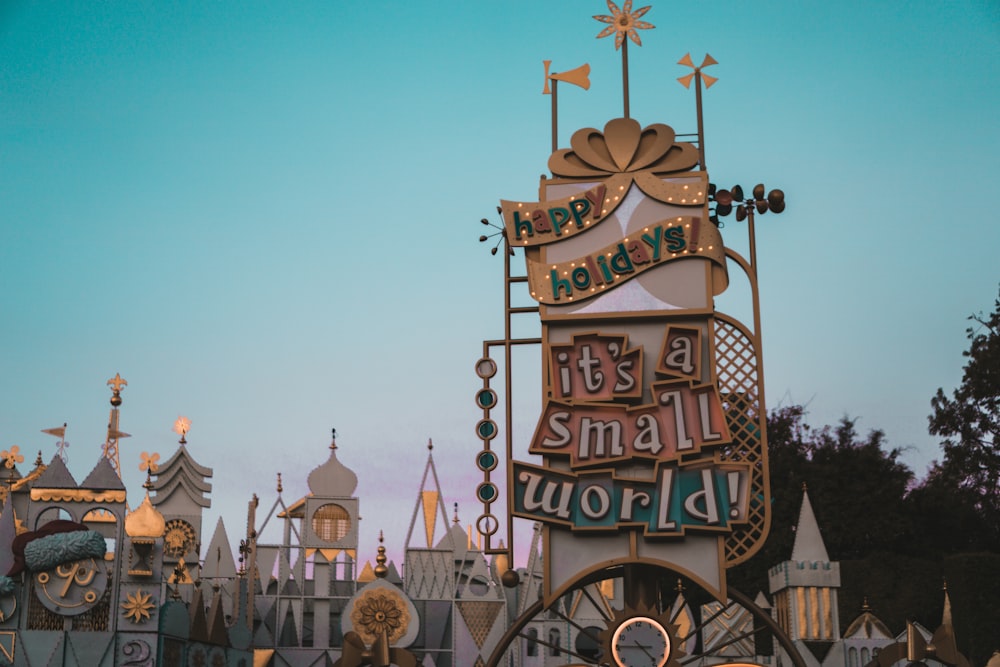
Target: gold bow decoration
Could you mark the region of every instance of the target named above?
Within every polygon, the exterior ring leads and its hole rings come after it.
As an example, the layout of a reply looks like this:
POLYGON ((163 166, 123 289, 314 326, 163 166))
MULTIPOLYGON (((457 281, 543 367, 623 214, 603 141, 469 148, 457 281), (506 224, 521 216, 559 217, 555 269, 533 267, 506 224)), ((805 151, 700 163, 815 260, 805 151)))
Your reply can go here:
POLYGON ((658 122, 643 128, 632 118, 616 118, 606 124, 603 133, 595 128, 583 128, 572 135, 569 149, 560 149, 551 155, 548 165, 553 175, 573 179, 602 179, 621 173, 636 174, 645 172, 652 174, 666 174, 692 170, 699 162, 698 150, 693 144, 675 142, 676 134, 670 126, 658 122))
POLYGON ((353 631, 348 631, 344 636, 341 659, 334 663, 334 667, 389 667, 393 665, 400 667, 417 667, 416 656, 406 649, 389 646, 387 627, 383 627, 376 640, 371 647, 367 647, 359 634, 353 631))

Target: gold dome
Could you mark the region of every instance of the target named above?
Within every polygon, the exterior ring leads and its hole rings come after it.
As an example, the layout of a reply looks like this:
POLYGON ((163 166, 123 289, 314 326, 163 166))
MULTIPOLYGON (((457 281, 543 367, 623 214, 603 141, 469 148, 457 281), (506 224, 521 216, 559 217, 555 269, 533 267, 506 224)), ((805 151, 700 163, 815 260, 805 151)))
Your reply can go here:
POLYGON ((158 538, 163 536, 166 524, 163 515, 153 507, 147 492, 143 502, 133 511, 129 513, 125 519, 125 531, 128 536, 134 538, 158 538))

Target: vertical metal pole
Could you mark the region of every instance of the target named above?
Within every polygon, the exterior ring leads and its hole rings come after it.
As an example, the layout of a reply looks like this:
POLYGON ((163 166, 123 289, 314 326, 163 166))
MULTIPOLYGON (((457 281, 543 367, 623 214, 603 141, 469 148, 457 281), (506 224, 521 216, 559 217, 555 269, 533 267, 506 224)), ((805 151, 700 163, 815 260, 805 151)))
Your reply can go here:
POLYGON ((699 151, 699 156, 702 172, 707 170, 705 160, 705 147, 703 117, 702 102, 702 82, 700 69, 695 71, 696 95, 697 123, 699 151))
MULTIPOLYGON (((512 361, 511 330, 511 252, 504 230, 504 288, 505 320, 504 338, 505 390, 506 458, 508 469, 513 458, 513 444, 512 373, 511 365, 512 361)), ((507 518, 508 552, 508 564, 512 569, 514 565, 514 540, 513 517, 510 505, 508 505, 507 518)), ((508 488, 508 504, 512 494, 509 484, 511 477, 509 468, 507 472, 508 488)), ((555 86, 553 86, 553 100, 555 100, 555 86)))
MULTIPOLYGON (((557 100, 558 79, 551 79, 551 112, 552 116, 551 120, 552 134, 552 139, 551 150, 554 154, 558 147, 557 139, 558 133, 557 100)), ((509 278, 509 270, 507 273, 507 278, 509 278)))
POLYGON ((623 88, 624 108, 624 118, 630 118, 629 101, 628 63, 628 40, 627 38, 623 40, 622 47, 623 88))
POLYGON ((258 504, 258 496, 254 494, 248 504, 248 520, 246 541, 249 552, 243 556, 247 559, 247 584, 248 588, 247 597, 247 626, 252 633, 255 610, 254 602, 255 594, 255 586, 257 563, 256 555, 257 547, 257 533, 255 525, 255 515, 258 504))
MULTIPOLYGON (((756 266, 757 262, 756 253, 755 228, 755 220, 754 207, 748 204, 748 220, 749 242, 750 266, 752 274, 752 294, 754 325, 754 333, 758 341, 758 347, 763 348, 760 344, 761 331, 760 330, 760 316, 759 293, 757 282, 757 275, 756 266)), ((762 356, 762 352, 758 351, 758 367, 763 368, 762 356)), ((762 401, 762 396, 758 398, 762 401)))

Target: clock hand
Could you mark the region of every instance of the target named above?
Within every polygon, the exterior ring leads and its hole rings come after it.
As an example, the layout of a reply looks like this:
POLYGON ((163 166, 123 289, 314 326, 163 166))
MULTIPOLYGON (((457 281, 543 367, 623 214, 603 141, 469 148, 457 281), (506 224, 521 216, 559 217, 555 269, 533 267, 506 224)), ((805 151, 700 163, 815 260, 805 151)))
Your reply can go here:
POLYGON ((651 660, 656 661, 656 657, 651 654, 644 645, 640 644, 638 640, 635 640, 634 644, 648 656, 651 660))

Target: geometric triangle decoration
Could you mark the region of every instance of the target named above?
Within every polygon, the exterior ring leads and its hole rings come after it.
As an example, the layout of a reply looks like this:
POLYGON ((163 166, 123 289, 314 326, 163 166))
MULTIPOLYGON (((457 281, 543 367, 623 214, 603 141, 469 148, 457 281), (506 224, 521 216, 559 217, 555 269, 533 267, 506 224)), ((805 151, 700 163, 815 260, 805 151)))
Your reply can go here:
POLYGON ((433 546, 434 531, 436 520, 435 514, 437 507, 439 496, 439 492, 432 490, 425 490, 421 492, 422 507, 424 519, 427 549, 433 546))
POLYGON ((48 667, 63 666, 65 632, 33 631, 21 630, 20 635, 20 649, 27 658, 26 662, 32 667, 48 667))
POLYGON ((0 656, 13 664, 16 645, 17 633, 14 631, 4 631, 0 633, 0 656))
POLYGON ((494 626, 500 611, 504 605, 502 601, 460 600, 456 604, 467 627, 477 647, 481 650, 490 631, 494 626))
POLYGON ((262 590, 265 594, 268 590, 270 580, 274 573, 274 566, 278 556, 279 548, 271 546, 259 546, 257 553, 257 565, 259 578, 262 590))
MULTIPOLYGON (((96 667, 105 663, 105 659, 113 649, 115 634, 106 632, 90 632, 85 634, 79 633, 67 633, 68 647, 66 658, 72 656, 80 667, 89 666, 96 667)), ((148 659, 152 652, 147 641, 139 640, 127 642, 126 647, 133 647, 136 657, 143 655, 148 659)), ((113 658, 107 663, 113 665, 113 658)))

